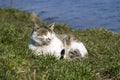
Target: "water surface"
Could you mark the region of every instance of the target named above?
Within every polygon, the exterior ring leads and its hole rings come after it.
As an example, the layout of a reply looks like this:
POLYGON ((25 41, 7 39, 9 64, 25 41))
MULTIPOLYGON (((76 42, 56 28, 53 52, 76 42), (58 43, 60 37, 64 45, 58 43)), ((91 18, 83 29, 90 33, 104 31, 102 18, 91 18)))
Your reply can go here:
POLYGON ((44 21, 48 23, 54 22, 65 23, 72 27, 70 28, 77 29, 84 29, 89 28, 100 27, 108 29, 114 32, 116 32, 120 33, 120 0, 11 0, 13 2, 10 2, 10 0, 4 0, 0 0, 0 7, 10 7, 19 9, 25 11, 30 12, 34 12, 44 21))

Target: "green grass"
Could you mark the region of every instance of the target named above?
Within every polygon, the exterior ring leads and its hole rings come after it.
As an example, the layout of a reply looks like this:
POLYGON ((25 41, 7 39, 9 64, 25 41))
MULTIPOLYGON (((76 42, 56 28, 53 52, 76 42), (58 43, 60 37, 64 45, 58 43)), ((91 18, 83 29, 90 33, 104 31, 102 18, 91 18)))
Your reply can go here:
MULTIPOLYGON (((0 8, 0 80, 99 80, 100 78, 104 79, 113 80, 119 80, 120 78, 120 34, 113 33, 104 29, 98 28, 83 30, 74 30, 70 29, 67 25, 63 24, 56 24, 55 27, 55 32, 60 34, 65 33, 70 33, 75 35, 79 40, 83 42, 88 50, 89 53, 88 58, 81 60, 68 61, 66 60, 58 60, 53 56, 37 56, 33 55, 31 51, 28 48, 28 43, 29 39, 32 29, 32 21, 30 17, 30 13, 25 12, 13 9, 5 9, 0 8)), ((37 22, 40 25, 44 25, 47 24, 38 19, 37 22)))

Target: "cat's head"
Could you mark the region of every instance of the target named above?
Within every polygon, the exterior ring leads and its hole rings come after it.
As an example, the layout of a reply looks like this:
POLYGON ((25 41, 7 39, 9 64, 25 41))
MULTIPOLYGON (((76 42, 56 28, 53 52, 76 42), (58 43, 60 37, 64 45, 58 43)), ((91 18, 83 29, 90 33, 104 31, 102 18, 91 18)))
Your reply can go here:
POLYGON ((51 24, 47 26, 40 27, 36 24, 33 25, 33 29, 31 37, 32 41, 33 39, 34 44, 39 46, 44 45, 48 45, 51 41, 51 39, 52 41, 55 36, 55 34, 53 30, 54 28, 54 24, 55 23, 51 24))

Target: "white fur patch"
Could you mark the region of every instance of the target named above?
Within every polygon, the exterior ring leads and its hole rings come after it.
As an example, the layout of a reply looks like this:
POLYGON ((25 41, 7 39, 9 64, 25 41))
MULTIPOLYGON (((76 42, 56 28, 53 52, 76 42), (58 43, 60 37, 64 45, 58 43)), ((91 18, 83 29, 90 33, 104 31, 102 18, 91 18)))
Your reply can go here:
POLYGON ((87 50, 83 44, 82 42, 73 42, 75 41, 71 42, 71 45, 69 49, 74 49, 72 50, 78 49, 79 50, 82 57, 86 57, 84 56, 88 54, 87 50))
MULTIPOLYGON (((35 55, 48 54, 54 55, 55 56, 59 58, 61 57, 61 52, 64 47, 62 41, 61 40, 57 38, 55 34, 51 34, 48 32, 49 33, 45 36, 42 37, 47 38, 51 38, 50 44, 49 45, 37 46, 32 43, 32 41, 30 41, 29 45, 28 45, 31 50, 33 50, 35 55)), ((37 42, 42 44, 42 41, 39 41, 38 36, 37 38, 36 33, 34 33, 31 35, 31 39, 33 39, 37 42)))

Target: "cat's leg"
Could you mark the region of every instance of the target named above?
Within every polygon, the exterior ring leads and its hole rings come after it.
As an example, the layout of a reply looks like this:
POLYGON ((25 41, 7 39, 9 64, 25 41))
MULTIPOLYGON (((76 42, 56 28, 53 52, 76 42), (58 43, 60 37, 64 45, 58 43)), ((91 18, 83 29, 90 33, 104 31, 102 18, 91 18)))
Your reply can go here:
POLYGON ((60 54, 61 54, 60 59, 64 59, 65 55, 65 49, 63 49, 60 54))
POLYGON ((78 49, 72 50, 74 49, 71 49, 68 54, 68 55, 70 59, 81 58, 82 57, 80 51, 78 49))

